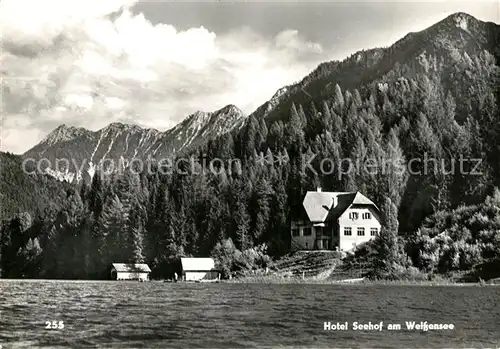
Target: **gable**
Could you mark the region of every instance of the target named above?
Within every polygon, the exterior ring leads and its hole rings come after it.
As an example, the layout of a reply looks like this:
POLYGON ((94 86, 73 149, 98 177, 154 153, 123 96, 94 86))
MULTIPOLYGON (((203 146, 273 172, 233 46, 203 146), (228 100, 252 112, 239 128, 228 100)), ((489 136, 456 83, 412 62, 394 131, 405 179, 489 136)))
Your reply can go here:
POLYGON ((351 221, 349 214, 352 212, 357 212, 361 214, 355 222, 358 224, 362 224, 365 222, 369 223, 370 222, 376 221, 380 224, 381 222, 379 212, 374 206, 370 205, 361 205, 353 204, 342 213, 339 217, 339 221, 344 221, 344 223, 347 221, 351 221), (361 215, 365 212, 371 213, 371 218, 367 219, 363 219, 361 215))

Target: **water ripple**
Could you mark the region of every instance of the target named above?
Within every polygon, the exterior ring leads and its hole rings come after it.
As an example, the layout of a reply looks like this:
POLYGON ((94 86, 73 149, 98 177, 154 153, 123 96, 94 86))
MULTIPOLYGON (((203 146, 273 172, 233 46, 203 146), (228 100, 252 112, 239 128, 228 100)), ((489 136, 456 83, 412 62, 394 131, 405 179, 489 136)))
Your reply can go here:
POLYGON ((500 295, 500 287, 405 287, 349 285, 252 285, 230 284, 170 284, 160 283, 57 281, 30 280, 26 281, 0 280, 0 344, 7 348, 301 348, 364 347, 391 348, 414 347, 494 347, 500 343, 500 308, 496 305, 500 295), (371 322, 400 323, 404 326, 405 321, 426 321, 430 323, 454 323, 455 330, 446 332, 402 331, 391 332, 357 331, 323 331, 324 321, 341 322, 371 322), (55 330, 45 328, 47 321, 64 321, 64 328, 55 330))

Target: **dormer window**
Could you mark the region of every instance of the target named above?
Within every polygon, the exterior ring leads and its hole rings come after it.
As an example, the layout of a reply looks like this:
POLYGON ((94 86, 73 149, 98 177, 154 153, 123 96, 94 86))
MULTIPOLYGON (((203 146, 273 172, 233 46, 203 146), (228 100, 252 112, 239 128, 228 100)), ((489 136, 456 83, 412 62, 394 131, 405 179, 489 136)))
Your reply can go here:
POLYGON ((349 214, 349 218, 353 220, 357 220, 359 218, 359 214, 356 212, 350 212, 349 214))
POLYGON ((364 213, 362 215, 363 220, 364 219, 371 219, 371 214, 368 212, 364 213))

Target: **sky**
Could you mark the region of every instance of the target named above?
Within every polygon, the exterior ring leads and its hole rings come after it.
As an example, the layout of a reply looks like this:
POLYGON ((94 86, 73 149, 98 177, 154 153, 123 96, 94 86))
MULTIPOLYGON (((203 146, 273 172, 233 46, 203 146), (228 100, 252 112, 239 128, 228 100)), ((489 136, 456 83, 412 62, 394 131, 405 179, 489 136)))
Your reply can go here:
POLYGON ((455 12, 466 12, 481 20, 499 23, 500 9, 498 1, 422 1, 418 2, 398 1, 317 2, 277 1, 214 1, 62 0, 1 0, 0 5, 0 80, 2 96, 0 134, 0 150, 21 154, 36 144, 51 131, 62 124, 97 130, 112 122, 133 123, 163 131, 170 128, 195 111, 214 111, 232 103, 248 114, 273 96, 277 89, 300 80, 323 61, 342 59, 359 50, 390 45, 410 32, 422 30, 455 12))

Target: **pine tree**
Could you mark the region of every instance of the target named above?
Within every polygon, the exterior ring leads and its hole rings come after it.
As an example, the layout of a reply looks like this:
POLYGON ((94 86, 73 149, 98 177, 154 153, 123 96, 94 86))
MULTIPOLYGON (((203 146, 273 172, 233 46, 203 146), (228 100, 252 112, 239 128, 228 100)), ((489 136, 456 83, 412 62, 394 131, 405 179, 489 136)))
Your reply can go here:
POLYGON ((57 243, 59 239, 57 235, 58 235, 58 231, 54 225, 52 225, 47 233, 45 240, 45 242, 42 247, 43 248, 42 265, 42 276, 45 278, 56 278, 58 274, 56 259, 58 254, 57 247, 57 243))
POLYGON ((133 263, 143 263, 145 259, 144 254, 143 242, 144 230, 144 216, 142 213, 143 209, 140 204, 136 199, 129 216, 129 226, 127 240, 126 242, 127 246, 127 260, 133 263))
POLYGON ((143 263, 144 261, 143 246, 143 234, 139 227, 135 227, 131 229, 131 234, 130 240, 131 238, 130 244, 131 242, 131 253, 129 259, 130 263, 143 263))
POLYGON ((17 263, 19 270, 19 275, 24 278, 33 278, 38 276, 40 272, 40 263, 42 252, 38 239, 36 238, 33 239, 29 238, 24 248, 19 248, 17 255, 17 263))
POLYGON ((284 145, 288 150, 290 157, 297 159, 300 155, 304 145, 304 136, 303 125, 294 105, 292 109, 288 123, 288 125, 284 131, 284 145))
POLYGON ((282 146, 284 139, 284 134, 283 125, 281 121, 279 121, 271 124, 269 131, 269 134, 267 139, 269 147, 270 147, 273 152, 275 152, 279 151, 282 147, 282 146))
POLYGON ((302 105, 300 103, 297 111, 302 128, 306 128, 305 127, 307 124, 308 120, 302 105))
POLYGON ((233 223, 236 229, 235 232, 238 244, 241 250, 245 250, 251 247, 252 243, 250 235, 250 217, 247 210, 246 205, 242 202, 237 202, 236 206, 233 212, 233 223))
POLYGON ((373 265, 374 267, 374 278, 383 278, 394 277, 397 266, 403 263, 399 245, 397 233, 399 228, 397 206, 386 196, 382 208, 382 228, 379 235, 375 240, 375 248, 376 254, 373 265))
POLYGON ((235 157, 234 146, 235 148, 234 140, 230 132, 225 134, 221 136, 220 144, 220 148, 217 155, 220 159, 225 160, 229 160, 234 158, 235 157))
POLYGON ((148 225, 150 229, 146 243, 147 259, 151 261, 155 259, 158 255, 160 248, 164 247, 162 236, 169 223, 168 214, 172 211, 171 198, 169 197, 168 190, 166 185, 162 185, 157 191, 154 203, 155 204, 149 217, 150 222, 148 225))
POLYGON ((88 194, 89 206, 90 210, 94 216, 96 220, 100 217, 103 207, 104 187, 101 177, 100 172, 96 172, 93 177, 90 190, 88 194))
POLYGON ((102 227, 106 232, 106 244, 108 255, 107 264, 114 262, 123 262, 127 260, 126 255, 126 233, 130 227, 128 221, 129 217, 129 213, 124 206, 116 194, 110 198, 104 207, 101 221, 102 227))
POLYGON ((341 89, 339 85, 337 83, 335 86, 335 90, 333 98, 333 107, 336 114, 342 116, 344 112, 345 103, 343 94, 341 89))
POLYGON ((252 243, 250 233, 250 228, 251 218, 248 211, 248 198, 251 188, 247 186, 246 178, 234 179, 231 189, 231 216, 233 236, 237 242, 240 249, 244 250, 251 247, 252 243))
POLYGON ((406 161, 398 138, 394 129, 390 130, 385 148, 384 169, 383 167, 384 172, 381 179, 384 184, 382 187, 383 193, 388 196, 392 203, 397 207, 400 205, 408 177, 408 174, 406 168, 406 161))
POLYGON ((287 252, 290 245, 289 244, 289 230, 287 226, 287 218, 289 214, 288 205, 288 199, 285 184, 279 173, 275 173, 272 179, 273 192, 274 194, 270 203, 270 218, 267 234, 267 241, 269 241, 270 249, 277 254, 287 252))
POLYGON ((259 130, 259 124, 256 118, 252 115, 247 122, 245 126, 244 131, 242 138, 242 149, 244 149, 244 154, 247 158, 251 157, 254 151, 259 149, 260 144, 256 144, 261 141, 260 136, 257 135, 259 130))
POLYGON ((328 131, 332 130, 332 121, 333 123, 332 116, 330 110, 330 108, 327 102, 328 101, 323 101, 322 105, 321 122, 321 129, 324 130, 328 131))
POLYGON ((252 233, 254 241, 259 241, 264 233, 268 224, 270 217, 270 207, 271 195, 273 194, 271 186, 267 179, 262 177, 257 180, 256 186, 255 184, 254 189, 251 205, 249 209, 252 217, 252 233))
POLYGON ((83 179, 82 182, 80 189, 80 193, 79 194, 81 199, 85 206, 87 206, 88 193, 89 189, 86 183, 85 179, 83 179))

